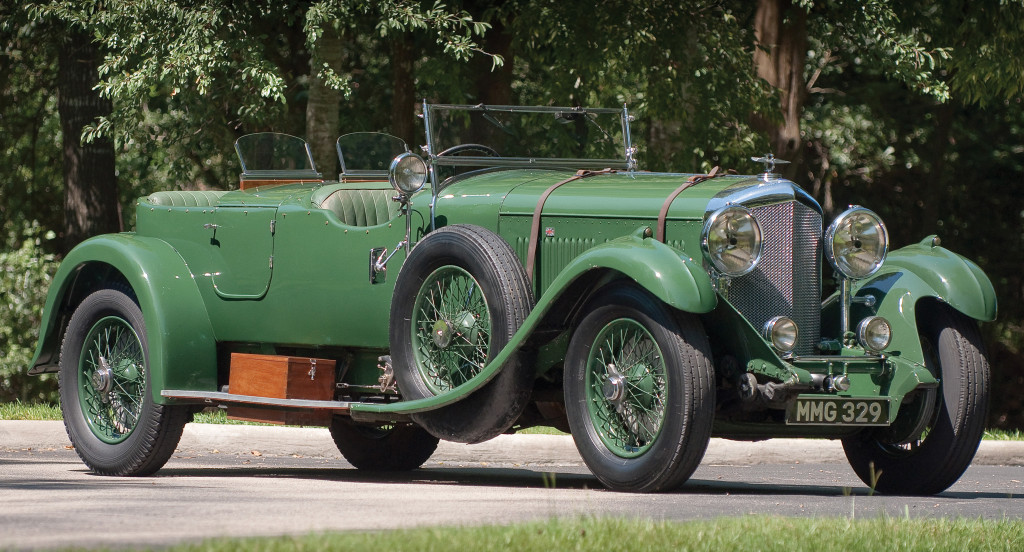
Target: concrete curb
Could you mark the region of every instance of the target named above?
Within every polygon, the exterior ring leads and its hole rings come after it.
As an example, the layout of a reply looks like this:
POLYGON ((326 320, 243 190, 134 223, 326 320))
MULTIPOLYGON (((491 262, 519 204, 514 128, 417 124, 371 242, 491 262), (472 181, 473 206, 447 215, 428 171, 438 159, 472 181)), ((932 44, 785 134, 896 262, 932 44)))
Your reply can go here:
MULTIPOLYGON (((180 453, 289 456, 341 458, 326 428, 273 427, 236 425, 187 424, 178 449, 180 453)), ((571 436, 541 435, 503 435, 484 443, 473 445, 442 442, 431 461, 446 463, 481 463, 535 465, 583 465, 571 436)), ((717 439, 712 439, 703 461, 704 465, 739 465, 817 463, 845 463, 846 459, 839 441, 807 439, 775 439, 752 443, 717 439)), ((71 449, 62 421, 0 421, 0 451, 43 450, 71 449)), ((1024 466, 1024 441, 982 441, 973 464, 1024 466)))

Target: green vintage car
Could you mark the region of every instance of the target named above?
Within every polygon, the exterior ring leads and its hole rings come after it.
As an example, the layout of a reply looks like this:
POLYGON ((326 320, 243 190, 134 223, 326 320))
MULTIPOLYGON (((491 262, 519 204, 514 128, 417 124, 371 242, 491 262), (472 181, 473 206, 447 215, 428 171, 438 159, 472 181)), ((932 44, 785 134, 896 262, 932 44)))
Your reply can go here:
POLYGON ((970 464, 982 435, 989 398, 989 367, 976 324, 997 316, 993 286, 976 264, 941 247, 936 236, 890 252, 886 227, 874 212, 855 205, 824 225, 822 208, 800 187, 774 173, 775 158, 765 155, 763 174, 652 173, 637 168, 627 109, 425 104, 422 156, 385 133, 353 133, 337 139, 341 175, 331 182, 318 173, 306 141, 277 133, 245 136, 235 144, 243 170, 237 191, 160 191, 138 200, 136 231, 91 238, 66 255, 49 293, 32 373, 59 372, 65 425, 77 452, 94 473, 117 475, 151 474, 167 462, 193 412, 219 406, 236 418, 328 427, 341 453, 358 469, 413 470, 429 459, 440 439, 474 443, 532 426, 551 426, 571 433, 586 464, 608 489, 643 492, 676 489, 695 471, 712 436, 743 440, 791 437, 840 439, 855 473, 882 493, 930 494, 952 486, 970 464))

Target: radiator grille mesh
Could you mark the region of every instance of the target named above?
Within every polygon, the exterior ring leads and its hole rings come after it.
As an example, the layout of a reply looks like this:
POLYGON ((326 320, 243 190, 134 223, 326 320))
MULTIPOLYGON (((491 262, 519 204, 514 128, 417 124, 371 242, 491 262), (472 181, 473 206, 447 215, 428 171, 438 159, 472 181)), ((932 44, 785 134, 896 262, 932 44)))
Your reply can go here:
POLYGON ((728 293, 729 301, 759 330, 774 316, 788 316, 796 322, 800 332, 795 352, 799 355, 813 354, 820 337, 821 216, 815 211, 797 201, 753 208, 752 212, 760 224, 763 234, 763 251, 761 261, 753 272, 733 280, 728 293))

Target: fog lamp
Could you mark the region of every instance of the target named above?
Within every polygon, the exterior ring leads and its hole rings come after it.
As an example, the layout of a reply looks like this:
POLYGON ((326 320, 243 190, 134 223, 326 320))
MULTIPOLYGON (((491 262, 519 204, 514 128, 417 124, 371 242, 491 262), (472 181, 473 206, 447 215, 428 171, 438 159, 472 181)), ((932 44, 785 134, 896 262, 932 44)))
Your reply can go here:
POLYGON ((790 318, 783 316, 778 316, 769 320, 764 327, 763 332, 765 339, 769 341, 775 349, 784 353, 792 351, 796 345, 798 337, 798 328, 795 322, 790 318))
POLYGON ((866 349, 875 352, 879 352, 887 348, 891 342, 892 332, 891 327, 887 320, 878 316, 872 316, 862 320, 858 325, 857 330, 857 334, 858 342, 866 349))

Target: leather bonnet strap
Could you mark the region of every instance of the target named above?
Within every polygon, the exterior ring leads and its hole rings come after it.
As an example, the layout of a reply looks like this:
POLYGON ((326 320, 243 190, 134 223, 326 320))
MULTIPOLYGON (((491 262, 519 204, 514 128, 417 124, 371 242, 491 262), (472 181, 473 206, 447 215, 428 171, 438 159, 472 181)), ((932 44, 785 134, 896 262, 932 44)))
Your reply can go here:
POLYGON ((715 166, 708 174, 691 176, 680 186, 671 193, 664 202, 658 215, 656 240, 665 243, 665 231, 667 215, 671 205, 680 193, 694 185, 704 181, 718 176, 719 167, 715 166))
POLYGON ((534 280, 534 271, 537 251, 539 244, 539 236, 541 215, 545 202, 554 190, 567 183, 591 176, 616 172, 609 168, 598 171, 581 170, 577 171, 575 175, 554 184, 547 188, 539 198, 533 214, 528 249, 526 265, 526 272, 532 284, 534 280))

